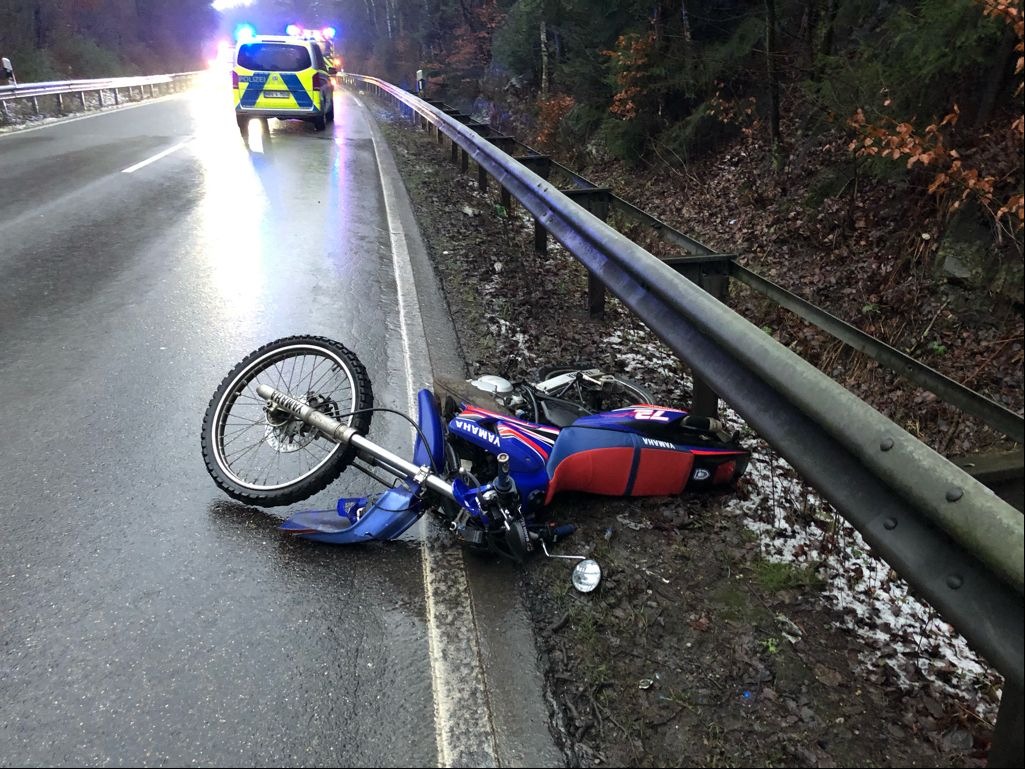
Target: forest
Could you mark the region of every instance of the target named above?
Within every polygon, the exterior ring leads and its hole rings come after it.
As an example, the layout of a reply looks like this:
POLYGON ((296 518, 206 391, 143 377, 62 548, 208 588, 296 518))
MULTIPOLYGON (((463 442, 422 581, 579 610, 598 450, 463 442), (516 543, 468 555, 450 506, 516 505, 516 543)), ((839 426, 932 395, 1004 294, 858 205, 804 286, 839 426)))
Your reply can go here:
POLYGON ((765 133, 777 168, 808 138, 841 128, 854 156, 880 174, 909 173, 954 210, 968 199, 988 210, 993 225, 1018 243, 1025 212, 1022 195, 1022 8, 1020 0, 517 0, 365 0, 348 8, 352 19, 343 43, 349 70, 377 75, 409 88, 416 69, 426 69, 432 89, 451 101, 491 101, 490 111, 522 123, 529 139, 547 148, 582 148, 595 140, 615 157, 632 162, 658 157, 678 166, 718 149, 746 130, 765 133))
POLYGON ((180 71, 204 67, 214 42, 241 20, 255 22, 258 31, 279 32, 289 22, 335 25, 345 68, 412 88, 416 70, 426 70, 431 94, 461 105, 473 105, 529 142, 563 153, 598 143, 610 156, 635 164, 656 157, 678 166, 714 152, 746 131, 765 135, 774 167, 781 168, 810 137, 839 134, 866 172, 907 178, 936 198, 947 214, 969 201, 985 210, 998 241, 1010 240, 1020 260, 1025 203, 1022 194, 1022 83, 1023 21, 1021 0, 261 0, 220 3, 216 12, 208 0, 0 0, 0 53, 13 59, 21 81, 180 71))
POLYGON ((156 0, 0 0, 0 55, 11 59, 18 79, 23 82, 177 72, 200 68, 205 50, 217 32, 218 16, 208 0, 178 0, 169 3, 156 0))

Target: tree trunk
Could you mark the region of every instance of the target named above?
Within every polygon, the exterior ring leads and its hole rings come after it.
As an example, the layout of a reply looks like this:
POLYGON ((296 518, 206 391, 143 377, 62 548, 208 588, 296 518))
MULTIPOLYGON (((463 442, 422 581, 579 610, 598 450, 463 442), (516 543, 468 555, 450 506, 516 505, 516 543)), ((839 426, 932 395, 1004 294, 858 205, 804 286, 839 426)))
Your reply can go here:
POLYGON ((687 9, 686 0, 681 0, 680 7, 684 45, 684 70, 686 77, 686 84, 688 91, 688 96, 692 96, 693 82, 694 59, 693 44, 693 38, 687 9))
POLYGON ((769 99, 769 130, 773 164, 778 170, 782 160, 780 128, 779 79, 776 57, 777 44, 776 35, 777 22, 775 0, 765 0, 766 16, 766 52, 769 99))
POLYGON ((827 0, 825 16, 823 23, 821 43, 819 47, 819 54, 826 57, 831 56, 833 52, 834 34, 835 22, 839 9, 837 0, 827 0))
POLYGON ((681 16, 684 40, 689 51, 693 41, 689 17, 686 5, 686 0, 681 0, 681 16))
POLYGON ((549 94, 550 82, 549 59, 548 37, 546 21, 542 19, 539 26, 540 36, 542 73, 541 80, 541 99, 547 99, 549 94))
POLYGON ((379 28, 377 21, 376 5, 374 0, 364 0, 367 16, 370 21, 371 28, 377 33, 379 28))
POLYGON ((816 51, 815 38, 818 19, 820 0, 806 0, 803 6, 802 18, 800 23, 799 36, 803 44, 802 57, 806 67, 809 71, 813 70, 816 57, 816 51))
POLYGON ((391 0, 385 0, 385 7, 384 11, 387 39, 390 41, 394 39, 395 35, 393 24, 393 9, 391 0))
POLYGON ((992 116, 998 95, 1006 84, 1008 76, 1014 69, 1016 56, 1016 37, 1009 25, 1004 34, 999 53, 994 59, 980 97, 978 109, 973 125, 978 128, 986 124, 992 116))

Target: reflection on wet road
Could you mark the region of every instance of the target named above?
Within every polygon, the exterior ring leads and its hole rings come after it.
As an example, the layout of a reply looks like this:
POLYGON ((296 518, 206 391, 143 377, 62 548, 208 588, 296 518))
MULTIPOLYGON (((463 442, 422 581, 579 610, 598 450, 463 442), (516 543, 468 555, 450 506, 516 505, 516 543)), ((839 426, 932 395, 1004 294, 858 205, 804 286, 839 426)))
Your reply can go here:
MULTIPOLYGON (((234 504, 218 492, 203 468, 198 439, 203 410, 218 383, 236 361, 271 338, 302 333, 336 337, 359 355, 371 373, 378 405, 406 409, 405 362, 396 324, 396 295, 379 176, 365 116, 349 95, 337 94, 336 124, 321 134, 300 123, 254 123, 242 143, 224 93, 214 90, 0 138, 0 426, 0 462, 6 487, 0 508, 5 530, 0 546, 0 764, 241 764, 422 765, 437 763, 420 548, 402 543, 335 549, 282 538, 273 515, 234 504)), ((331 507, 338 495, 365 495, 375 487, 360 474, 344 477, 304 506, 331 507)), ((386 447, 408 447, 409 430, 392 417, 376 417, 371 435, 386 447)))

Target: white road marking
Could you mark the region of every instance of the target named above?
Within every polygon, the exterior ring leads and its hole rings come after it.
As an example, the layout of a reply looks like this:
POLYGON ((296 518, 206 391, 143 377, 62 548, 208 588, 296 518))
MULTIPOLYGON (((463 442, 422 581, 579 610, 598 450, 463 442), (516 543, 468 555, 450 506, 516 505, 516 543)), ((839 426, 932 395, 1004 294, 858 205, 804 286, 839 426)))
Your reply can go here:
MULTIPOLYGON (((423 544, 423 556, 429 652, 435 708, 435 723, 439 767, 498 767, 497 748, 485 686, 476 626, 461 551, 457 548, 436 549, 426 539, 423 544)), ((391 243, 398 298, 399 319, 406 365, 407 404, 411 414, 416 410, 413 370, 428 371, 430 366, 426 353, 426 337, 418 309, 419 304, 404 232, 395 214, 397 187, 384 175, 375 137, 374 148, 381 181, 391 243), (420 344, 415 352, 410 342, 411 336, 420 344)))
POLYGON ((149 158, 122 170, 122 173, 126 173, 130 174, 163 158, 185 147, 194 140, 191 138, 187 140, 171 147, 149 158))

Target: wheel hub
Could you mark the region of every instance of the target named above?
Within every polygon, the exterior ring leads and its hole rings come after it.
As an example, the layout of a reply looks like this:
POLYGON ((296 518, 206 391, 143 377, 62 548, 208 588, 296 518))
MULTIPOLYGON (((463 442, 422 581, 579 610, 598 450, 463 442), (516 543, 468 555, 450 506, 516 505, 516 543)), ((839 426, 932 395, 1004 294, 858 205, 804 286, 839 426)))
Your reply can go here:
MULTIPOLYGON (((319 435, 318 431, 290 413, 271 404, 264 408, 267 422, 265 437, 267 444, 280 453, 292 453, 302 450, 316 439, 319 435)), ((340 418, 337 404, 330 398, 310 391, 306 395, 296 398, 302 403, 336 419, 340 418)))

